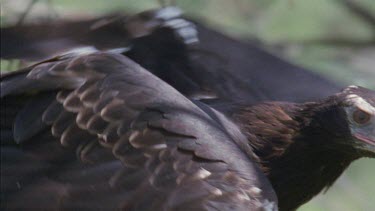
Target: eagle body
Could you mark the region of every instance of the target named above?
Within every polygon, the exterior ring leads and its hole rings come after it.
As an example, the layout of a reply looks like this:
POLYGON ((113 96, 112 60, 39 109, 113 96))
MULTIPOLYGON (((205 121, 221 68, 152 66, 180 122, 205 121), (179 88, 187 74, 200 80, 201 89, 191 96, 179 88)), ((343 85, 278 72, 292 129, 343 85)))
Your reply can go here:
MULTIPOLYGON (((52 210, 214 210, 294 210, 324 189, 330 187, 352 161, 361 157, 375 157, 375 92, 361 87, 351 86, 329 97, 305 103, 295 102, 322 97, 335 90, 337 86, 262 52, 255 51, 257 55, 263 55, 259 61, 235 55, 226 55, 234 48, 233 52, 248 52, 237 43, 217 33, 215 40, 224 40, 229 49, 215 49, 219 56, 208 53, 190 42, 196 40, 197 34, 190 22, 181 19, 178 14, 165 17, 154 11, 138 15, 125 20, 126 41, 134 44, 130 49, 101 51, 95 50, 76 51, 51 58, 14 72, 1 75, 1 210, 22 210, 30 208, 52 210), (292 91, 284 87, 286 80, 278 80, 266 74, 281 74, 271 65, 281 67, 300 80, 309 78, 309 84, 325 84, 326 90, 311 89, 305 93, 295 86, 292 91), (262 65, 268 72, 257 80, 253 78, 262 71, 262 65), (274 92, 272 87, 264 86, 263 82, 280 88, 274 92), (271 101, 262 103, 258 101, 276 99, 290 102, 271 101), (273 64, 263 66, 265 60, 272 60, 273 64), (247 65, 258 68, 247 71, 247 65)), ((123 23, 123 19, 117 19, 104 27, 113 27, 123 23)), ((210 42, 206 42, 208 49, 213 50, 210 42)))

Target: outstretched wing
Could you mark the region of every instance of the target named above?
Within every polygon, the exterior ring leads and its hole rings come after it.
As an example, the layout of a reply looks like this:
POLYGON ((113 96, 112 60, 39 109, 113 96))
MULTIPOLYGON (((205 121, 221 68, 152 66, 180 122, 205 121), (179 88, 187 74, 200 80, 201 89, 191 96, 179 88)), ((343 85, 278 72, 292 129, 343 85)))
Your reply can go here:
POLYGON ((189 20, 181 17, 178 9, 173 7, 168 7, 158 10, 148 11, 132 16, 118 16, 104 17, 92 20, 84 20, 73 22, 64 21, 45 24, 30 25, 1 28, 1 58, 43 58, 47 55, 55 54, 63 51, 81 46, 94 46, 99 49, 130 47, 126 55, 171 85, 184 95, 190 98, 218 98, 220 102, 224 100, 249 103, 267 100, 302 102, 316 100, 333 94, 339 91, 341 86, 308 70, 289 63, 261 49, 252 43, 236 40, 209 28, 199 21, 192 25, 189 20), (199 37, 199 43, 193 45, 187 44, 199 37))
POLYGON ((254 156, 246 144, 245 138, 232 123, 223 116, 207 107, 208 114, 164 82, 122 55, 98 52, 86 55, 52 59, 29 68, 2 76, 1 81, 1 151, 1 189, 1 207, 6 210, 31 208, 58 209, 77 209, 172 210, 277 210, 277 201, 275 195, 267 179, 257 167, 254 156))

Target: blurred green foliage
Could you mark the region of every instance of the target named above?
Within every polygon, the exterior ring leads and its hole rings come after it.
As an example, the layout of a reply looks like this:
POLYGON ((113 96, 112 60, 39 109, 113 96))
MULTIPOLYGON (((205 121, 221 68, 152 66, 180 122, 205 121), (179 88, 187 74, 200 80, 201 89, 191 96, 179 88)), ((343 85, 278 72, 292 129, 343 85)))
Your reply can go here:
MULTIPOLYGON (((345 84, 353 84, 360 85, 375 89, 375 47, 373 43, 375 36, 375 28, 348 10, 342 0, 205 0, 175 0, 176 4, 184 10, 186 14, 202 21, 215 28, 233 36, 245 39, 256 39, 261 41, 267 49, 292 62, 312 69, 338 82, 345 84), (327 42, 323 40, 333 41, 340 40, 353 41, 342 45, 327 42)), ((338 210, 343 211, 366 211, 375 210, 375 183, 373 179, 375 175, 374 160, 363 159, 354 163, 324 196, 320 195, 298 210, 307 211, 338 210)), ((133 13, 160 6, 157 0, 111 0, 103 1, 81 0, 53 0, 53 7, 62 18, 74 19, 76 17, 104 14, 110 12, 129 12, 133 13)), ((25 7, 25 0, 5 0, 2 5, 2 26, 4 21, 11 22, 11 15, 20 13, 25 7)), ((361 5, 372 14, 375 14, 375 0, 355 0, 357 4, 361 5)), ((1 69, 3 70, 3 61, 1 69)))
POLYGON ((16 59, 10 60, 1 59, 0 62, 1 72, 5 72, 12 71, 20 69, 21 65, 21 61, 16 59))

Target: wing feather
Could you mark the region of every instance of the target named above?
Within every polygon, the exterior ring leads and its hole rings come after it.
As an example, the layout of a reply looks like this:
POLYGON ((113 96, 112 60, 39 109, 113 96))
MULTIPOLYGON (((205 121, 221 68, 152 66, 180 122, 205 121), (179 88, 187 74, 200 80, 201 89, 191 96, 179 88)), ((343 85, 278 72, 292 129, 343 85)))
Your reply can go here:
MULTIPOLYGON (((14 124, 17 129, 13 131, 15 140, 22 140, 24 146, 11 146, 30 155, 39 154, 40 165, 51 166, 41 172, 25 171, 17 181, 23 183, 19 190, 8 192, 1 199, 5 209, 20 208, 19 200, 26 200, 28 208, 44 206, 40 200, 42 191, 48 192, 51 198, 46 207, 53 209, 90 209, 97 208, 137 210, 263 210, 267 202, 277 203, 275 195, 268 181, 258 168, 251 152, 238 145, 245 137, 226 130, 235 127, 229 120, 218 122, 170 86, 122 55, 98 52, 74 57, 64 57, 42 63, 20 73, 4 76, 1 81, 1 85, 6 91, 4 99, 22 94, 29 94, 32 99, 41 99, 41 95, 49 99, 27 105, 18 113, 14 124), (27 122, 39 121, 35 127, 18 126, 23 121, 27 122), (63 155, 58 158, 48 155, 57 147, 63 155), (40 121, 45 127, 39 126, 40 121), (45 134, 49 135, 38 140, 45 134), (253 192, 254 188, 261 191, 253 192), (29 177, 26 181, 23 177, 29 177)), ((7 182, 11 180, 2 173, 2 178, 7 182)), ((9 165, 16 163, 11 160, 9 165)))

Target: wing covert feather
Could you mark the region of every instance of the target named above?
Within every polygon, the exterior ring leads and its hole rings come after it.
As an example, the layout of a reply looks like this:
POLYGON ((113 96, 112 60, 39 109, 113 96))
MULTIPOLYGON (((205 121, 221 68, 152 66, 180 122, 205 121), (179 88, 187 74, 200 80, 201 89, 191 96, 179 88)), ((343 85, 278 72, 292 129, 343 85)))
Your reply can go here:
MULTIPOLYGON (((96 208, 137 210, 277 210, 276 197, 268 181, 258 168, 251 152, 238 145, 244 137, 237 131, 233 132, 234 125, 228 120, 217 122, 193 103, 167 84, 124 56, 115 54, 98 52, 74 57, 63 57, 39 64, 18 74, 4 76, 1 80, 1 88, 7 91, 2 96, 6 100, 8 96, 20 94, 20 90, 38 100, 41 95, 55 96, 47 103, 35 108, 35 104, 26 104, 24 109, 31 112, 43 110, 34 118, 42 120, 43 127, 38 127, 33 133, 16 130, 14 135, 24 146, 35 145, 35 134, 50 133, 54 138, 38 140, 42 142, 60 141, 66 150, 75 151, 79 159, 84 162, 79 163, 71 159, 59 166, 54 166, 55 171, 37 179, 5 197, 8 202, 3 206, 10 209, 21 205, 13 202, 20 199, 28 200, 27 206, 33 206, 30 199, 39 198, 31 195, 36 191, 45 189, 57 199, 58 203, 49 202, 53 209, 77 208, 88 209, 96 208)), ((16 125, 28 117, 20 112, 14 120, 16 125)), ((30 149, 29 154, 37 152, 30 149)), ((218 118, 224 120, 224 115, 218 118)))

